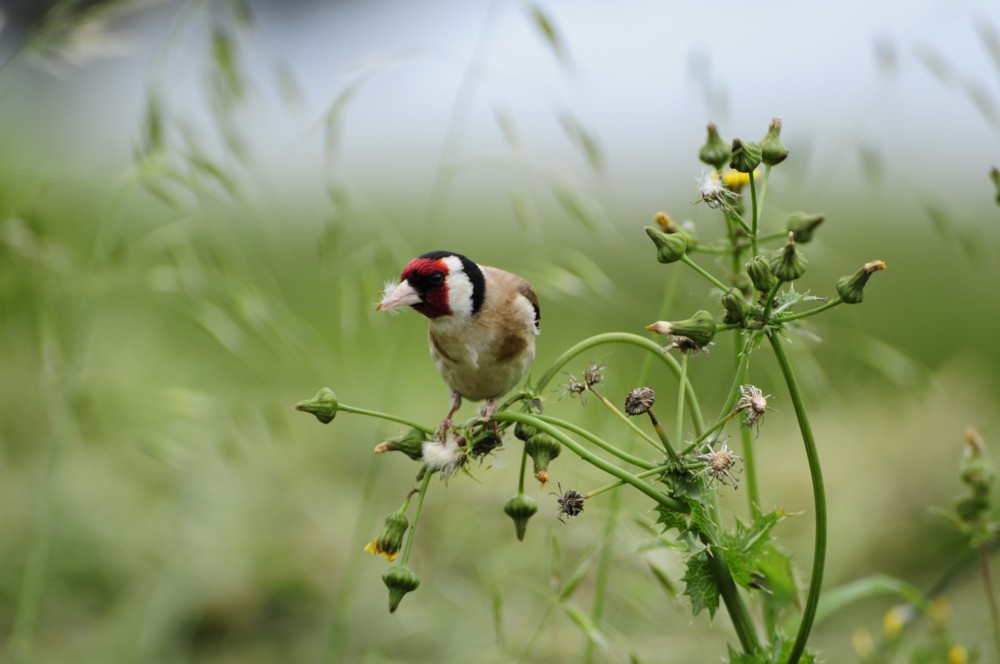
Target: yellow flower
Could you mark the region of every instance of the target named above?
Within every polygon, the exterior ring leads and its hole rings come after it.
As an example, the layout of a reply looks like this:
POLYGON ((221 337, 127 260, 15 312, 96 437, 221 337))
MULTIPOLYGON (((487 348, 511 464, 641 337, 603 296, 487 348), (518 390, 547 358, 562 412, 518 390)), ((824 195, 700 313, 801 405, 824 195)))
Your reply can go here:
POLYGON ((883 632, 886 637, 890 639, 897 637, 911 617, 909 607, 905 605, 900 605, 890 609, 885 615, 883 619, 883 632))
POLYGON ((875 649, 875 645, 871 635, 866 629, 856 629, 852 635, 852 644, 855 651, 860 657, 865 658, 871 655, 875 649))
POLYGON ((933 599, 932 599, 929 605, 929 614, 931 618, 935 623, 940 625, 947 621, 950 614, 950 603, 945 597, 938 597, 933 599))
MULTIPOLYGON (((729 189, 733 191, 740 191, 744 186, 750 182, 750 174, 741 172, 734 170, 728 170, 723 174, 722 179, 724 185, 729 189)), ((759 170, 753 170, 754 180, 759 177, 759 170)))
POLYGON ((965 664, 968 660, 968 654, 966 649, 962 646, 956 644, 949 649, 948 654, 948 664, 965 664))
POLYGON ((408 527, 408 520, 403 512, 394 512, 386 517, 385 525, 381 534, 366 545, 364 551, 371 554, 382 555, 390 562, 396 558, 401 548, 403 537, 408 527))

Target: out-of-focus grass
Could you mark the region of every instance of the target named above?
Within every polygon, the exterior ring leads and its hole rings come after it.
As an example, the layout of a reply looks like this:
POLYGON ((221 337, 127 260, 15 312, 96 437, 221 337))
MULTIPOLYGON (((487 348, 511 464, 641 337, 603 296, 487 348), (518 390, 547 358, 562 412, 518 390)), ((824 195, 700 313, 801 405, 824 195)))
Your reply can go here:
MULTIPOLYGON (((657 264, 641 228, 656 211, 636 205, 642 191, 603 206, 560 173, 484 174, 479 163, 441 169, 439 216, 422 223, 426 192, 388 194, 372 184, 368 201, 338 172, 303 192, 279 192, 241 167, 213 162, 194 135, 182 133, 151 94, 133 172, 109 174, 30 158, 30 141, 0 156, 0 600, 0 632, 12 654, 28 661, 270 662, 277 661, 578 662, 584 638, 570 616, 588 612, 592 574, 560 605, 554 590, 596 558, 606 505, 597 498, 568 525, 557 522, 551 488, 530 490, 543 506, 520 544, 500 506, 516 488, 517 456, 507 449, 465 475, 431 488, 411 564, 423 582, 394 615, 387 614, 382 560, 360 550, 402 500, 418 466, 400 455, 374 457, 371 446, 399 430, 389 424, 342 415, 326 428, 290 408, 327 384, 345 401, 436 424, 448 398, 427 354, 423 320, 375 314, 376 291, 414 254, 444 247, 517 272, 535 281, 543 304, 538 370, 589 333, 640 329, 660 316, 665 292, 673 299, 662 317, 680 318, 709 305, 710 291, 695 276, 657 264)), ((954 210, 925 201, 884 201, 878 191, 851 184, 802 200, 801 172, 775 170, 768 195, 769 210, 822 209, 829 219, 805 250, 811 262, 801 285, 829 295, 836 278, 877 257, 890 266, 870 284, 863 306, 838 308, 809 327, 824 340, 793 335, 792 351, 813 415, 831 502, 829 586, 878 571, 923 585, 933 580, 961 551, 956 536, 926 506, 947 505, 959 492, 956 471, 964 426, 974 423, 996 448, 999 350, 992 338, 1000 315, 991 287, 998 279, 996 213, 989 196, 954 210)), ((648 572, 651 561, 679 586, 682 563, 650 530, 647 502, 629 495, 622 503, 607 610, 608 661, 626 661, 628 646, 649 661, 716 661, 725 650, 726 618, 691 620, 648 572)), ((795 512, 809 509, 808 477, 790 406, 771 363, 754 361, 753 380, 774 397, 757 444, 764 502, 795 512)), ((888 598, 819 624, 815 644, 829 661, 850 660, 850 631, 861 625, 877 631, 888 598)), ((979 584, 970 573, 949 594, 956 637, 985 647, 986 621, 979 584)), ((692 359, 690 371, 708 413, 715 413, 732 365, 725 338, 709 355, 692 359)), ((620 401, 640 373, 641 357, 633 350, 609 349, 587 359, 608 365, 607 395, 620 401)), ((241 97, 231 33, 215 33, 218 93, 234 104, 241 97)), ((613 432, 594 402, 584 407, 555 388, 547 411, 613 432)), ((800 561, 810 560, 811 514, 783 522, 775 532, 800 561)), ((554 481, 585 492, 606 480, 565 456, 551 466, 554 481)), ((603 161, 595 138, 570 114, 561 123, 596 172, 603 161)), ((710 210, 691 210, 703 239, 722 231, 710 210)), ((242 154, 221 100, 214 110, 232 154, 242 154)), ((649 381, 668 404, 676 393, 670 378, 654 373, 649 381)), ((343 105, 332 105, 324 138, 336 144, 343 105)), ((670 213, 687 217, 688 189, 679 186, 670 213)), ((742 514, 745 496, 726 488, 723 506, 742 514)), ((560 42, 544 14, 535 14, 556 51, 560 42)))
MULTIPOLYGON (((600 501, 566 526, 554 520, 555 500, 536 490, 544 507, 521 544, 499 507, 513 490, 516 461, 508 451, 446 485, 433 485, 412 563, 424 582, 393 617, 386 613, 381 561, 359 551, 405 494, 417 466, 403 457, 373 457, 370 448, 395 428, 342 414, 328 428, 291 411, 291 404, 327 383, 345 400, 434 423, 448 401, 426 353, 422 319, 376 315, 370 307, 381 279, 398 272, 403 250, 417 252, 403 231, 392 244, 379 241, 384 228, 342 228, 324 253, 317 248, 323 229, 318 209, 252 214, 232 203, 182 215, 135 191, 116 209, 105 184, 66 180, 41 197, 11 177, 3 188, 0 254, 3 341, 2 410, 0 624, 30 645, 33 661, 136 658, 145 661, 272 661, 276 658, 375 661, 506 661, 529 648, 526 661, 574 661, 583 639, 562 608, 547 615, 553 583, 593 553, 602 522, 600 501), (495 587, 501 599, 504 649, 497 648, 492 609, 495 587)), ((849 239, 852 228, 830 224, 812 251, 808 284, 828 293, 834 277, 877 255, 891 264, 861 307, 840 308, 815 326, 824 343, 798 338, 793 347, 814 408, 832 503, 831 585, 877 570, 926 583, 955 556, 959 544, 925 507, 949 502, 959 489, 953 473, 965 424, 995 427, 996 379, 985 369, 998 357, 976 332, 997 322, 973 279, 927 266, 963 264, 957 252, 934 243, 937 259, 914 233, 903 244, 867 234, 875 249, 849 239)), ((545 306, 539 366, 589 332, 636 329, 655 318, 671 270, 655 263, 637 219, 590 235, 568 220, 552 223, 532 251, 482 235, 476 228, 509 228, 513 221, 501 213, 472 227, 451 224, 448 245, 536 280, 545 306)), ((649 582, 648 555, 677 579, 680 563, 665 550, 639 555, 654 537, 628 515, 645 516, 643 500, 625 500, 608 612, 613 653, 628 643, 639 653, 674 652, 673 661, 711 660, 723 651, 724 618, 712 637, 701 618, 692 625, 671 599, 649 582)), ((783 393, 777 393, 759 441, 765 500, 792 511, 807 510, 808 480, 783 393)), ((868 612, 820 626, 816 641, 831 658, 846 657, 848 628, 877 625, 886 604, 871 602, 868 612)), ((589 358, 609 365, 608 394, 621 396, 631 385, 641 358, 626 349, 589 358)), ((692 379, 718 397, 730 361, 724 343, 692 364, 692 379)), ((565 486, 584 490, 603 481, 569 458, 560 458, 552 475, 565 486)), ((809 514, 782 525, 778 534, 802 561, 809 559, 809 514)), ((553 392, 549 411, 602 426, 595 403, 584 407, 553 392)), ((699 282, 684 278, 674 311, 686 314, 708 297, 699 282)), ((959 592, 955 597, 955 616, 978 616, 979 596, 959 592)), ((755 379, 768 391, 778 391, 773 366, 754 366, 755 379)), ((955 628, 971 640, 986 626, 969 617, 955 628)), ((589 577, 570 599, 586 612, 589 577)), ((726 491, 723 503, 742 511, 743 493, 726 491)), ((651 382, 669 399, 671 381, 655 374, 651 382)))

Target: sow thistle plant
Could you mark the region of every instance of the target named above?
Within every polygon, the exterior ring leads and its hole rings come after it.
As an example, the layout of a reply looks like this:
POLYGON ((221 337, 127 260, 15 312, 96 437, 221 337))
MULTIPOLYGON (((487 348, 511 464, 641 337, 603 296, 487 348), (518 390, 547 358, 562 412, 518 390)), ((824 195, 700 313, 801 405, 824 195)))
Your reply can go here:
POLYGON ((511 429, 521 455, 517 492, 501 507, 514 523, 516 537, 523 539, 540 506, 524 487, 530 458, 533 475, 543 488, 550 481, 550 467, 564 449, 607 474, 609 483, 584 493, 573 489, 553 491, 556 519, 581 518, 588 501, 614 490, 635 490, 650 500, 660 528, 685 555, 684 590, 694 616, 706 610, 711 617, 722 605, 731 619, 739 645, 729 644, 730 662, 746 663, 815 661, 806 649, 820 598, 827 544, 827 510, 820 455, 785 341, 800 321, 842 305, 861 304, 869 278, 886 265, 875 259, 830 285, 825 295, 815 295, 797 285, 809 266, 803 247, 813 241, 824 216, 800 211, 783 218, 764 217, 764 202, 771 171, 788 157, 777 118, 760 141, 723 140, 713 123, 698 156, 706 168, 697 178, 698 194, 694 204, 704 204, 720 213, 721 239, 707 243, 660 211, 644 232, 653 243, 655 260, 673 269, 682 264, 716 291, 716 297, 688 317, 650 322, 647 328, 657 339, 628 332, 609 332, 584 339, 565 351, 542 374, 506 399, 488 421, 479 416, 449 430, 444 440, 435 439, 434 428, 392 415, 346 405, 328 387, 295 407, 329 424, 340 412, 380 417, 407 427, 403 434, 375 446, 375 453, 401 452, 421 465, 412 491, 365 550, 399 562, 382 577, 389 591, 389 611, 395 611, 404 595, 417 589, 420 582, 408 563, 424 499, 434 475, 454 481, 458 470, 469 472, 470 461, 495 452, 511 429), (779 509, 765 511, 757 475, 757 439, 776 399, 796 418, 811 475, 815 537, 809 583, 802 601, 792 562, 770 533, 787 514, 779 509), (606 367, 591 363, 560 388, 551 385, 569 364, 598 347, 611 344, 632 346, 650 354, 677 383, 677 401, 662 408, 653 389, 640 386, 619 397, 602 393, 606 367), (607 410, 611 419, 642 445, 635 454, 585 428, 542 412, 545 399, 566 395, 607 410), (708 352, 727 335, 734 351, 733 381, 722 402, 703 404, 689 377, 689 358, 708 352), (749 374, 752 356, 768 347, 781 370, 784 386, 755 385, 749 374), (716 499, 721 488, 746 492, 748 518, 724 519, 716 499), (700 256, 710 258, 717 275, 695 260, 700 256), (411 519, 406 517, 415 496, 411 519))

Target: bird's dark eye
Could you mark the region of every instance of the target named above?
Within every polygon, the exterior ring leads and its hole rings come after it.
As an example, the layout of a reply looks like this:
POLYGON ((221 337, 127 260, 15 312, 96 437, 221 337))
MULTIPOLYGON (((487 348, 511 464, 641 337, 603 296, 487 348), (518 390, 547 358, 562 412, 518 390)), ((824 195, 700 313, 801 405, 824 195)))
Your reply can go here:
POLYGON ((442 284, 445 279, 445 275, 441 272, 434 272, 428 277, 430 284, 437 286, 442 284))

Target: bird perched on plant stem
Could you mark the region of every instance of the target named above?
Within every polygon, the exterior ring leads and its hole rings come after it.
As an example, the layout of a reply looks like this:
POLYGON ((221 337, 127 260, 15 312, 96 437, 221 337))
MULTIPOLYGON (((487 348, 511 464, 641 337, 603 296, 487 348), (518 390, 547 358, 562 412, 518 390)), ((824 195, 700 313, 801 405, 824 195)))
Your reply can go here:
POLYGON ((402 271, 399 283, 385 289, 378 311, 410 306, 429 319, 428 337, 431 355, 438 371, 451 390, 451 406, 438 431, 442 439, 451 425, 451 418, 459 408, 463 398, 476 401, 486 400, 481 414, 487 418, 496 411, 496 400, 510 390, 525 376, 535 357, 535 337, 539 332, 540 313, 536 294, 531 284, 517 275, 492 267, 478 265, 463 255, 446 251, 433 251, 411 260, 402 271))

